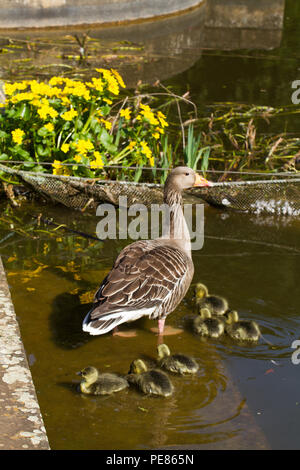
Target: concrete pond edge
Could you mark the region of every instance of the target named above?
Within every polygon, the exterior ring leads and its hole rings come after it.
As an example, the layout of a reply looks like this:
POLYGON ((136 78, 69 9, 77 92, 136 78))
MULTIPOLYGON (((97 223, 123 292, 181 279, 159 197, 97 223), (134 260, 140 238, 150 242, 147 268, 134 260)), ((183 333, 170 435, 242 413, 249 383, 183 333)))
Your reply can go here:
POLYGON ((49 450, 50 448, 34 385, 28 363, 9 289, 5 272, 2 261, 0 256, 0 450, 49 450))

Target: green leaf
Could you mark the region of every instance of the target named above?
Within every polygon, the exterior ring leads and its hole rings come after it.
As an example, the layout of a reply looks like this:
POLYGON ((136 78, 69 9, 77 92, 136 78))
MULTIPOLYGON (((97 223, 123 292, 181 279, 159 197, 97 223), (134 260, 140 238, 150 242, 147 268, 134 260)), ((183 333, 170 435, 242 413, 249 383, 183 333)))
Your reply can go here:
POLYGON ((38 154, 39 155, 43 157, 48 156, 52 155, 51 154, 51 150, 47 147, 42 146, 44 145, 39 144, 36 149, 38 154))
POLYGON ((117 151, 117 147, 113 144, 113 137, 105 130, 107 129, 102 129, 102 131, 100 137, 100 141, 101 143, 108 152, 114 153, 117 151))
POLYGON ((8 137, 10 135, 4 131, 0 130, 0 139, 3 139, 8 137))
POLYGON ((45 127, 41 127, 37 132, 37 134, 41 137, 45 137, 49 132, 45 127))

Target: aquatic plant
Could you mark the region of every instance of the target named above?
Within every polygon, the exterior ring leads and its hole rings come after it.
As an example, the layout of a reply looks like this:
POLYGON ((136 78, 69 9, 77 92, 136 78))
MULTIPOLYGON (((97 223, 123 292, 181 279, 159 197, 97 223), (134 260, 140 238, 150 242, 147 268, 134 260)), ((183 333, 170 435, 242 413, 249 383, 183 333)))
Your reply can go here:
POLYGON ((104 176, 103 167, 121 163, 124 166, 145 166, 156 167, 155 157, 161 151, 161 139, 168 124, 166 117, 162 112, 153 110, 145 100, 139 99, 129 101, 128 96, 114 104, 120 94, 120 90, 125 87, 122 77, 116 70, 99 68, 97 75, 87 82, 54 76, 47 83, 34 80, 25 80, 13 83, 5 83, 6 102, 2 105, 6 112, 0 116, 0 161, 12 161, 15 167, 42 172, 52 170, 54 174, 59 174, 90 177, 104 176))

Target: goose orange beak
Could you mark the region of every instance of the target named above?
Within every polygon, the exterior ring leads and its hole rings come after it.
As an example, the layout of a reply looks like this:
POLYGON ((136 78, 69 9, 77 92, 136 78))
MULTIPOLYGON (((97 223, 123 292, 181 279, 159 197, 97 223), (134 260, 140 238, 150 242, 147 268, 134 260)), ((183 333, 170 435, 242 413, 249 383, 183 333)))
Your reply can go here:
POLYGON ((213 186, 213 183, 207 180, 203 177, 196 173, 196 177, 194 185, 194 187, 202 187, 213 186))

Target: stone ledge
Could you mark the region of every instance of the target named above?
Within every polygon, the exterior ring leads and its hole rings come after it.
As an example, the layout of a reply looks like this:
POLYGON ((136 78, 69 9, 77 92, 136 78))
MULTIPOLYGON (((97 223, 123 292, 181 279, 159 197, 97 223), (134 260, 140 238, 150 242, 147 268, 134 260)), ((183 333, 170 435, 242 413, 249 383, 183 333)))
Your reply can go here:
POLYGON ((50 448, 31 375, 21 337, 20 332, 10 294, 8 287, 5 273, 1 258, 0 259, 0 450, 49 450, 50 448))

